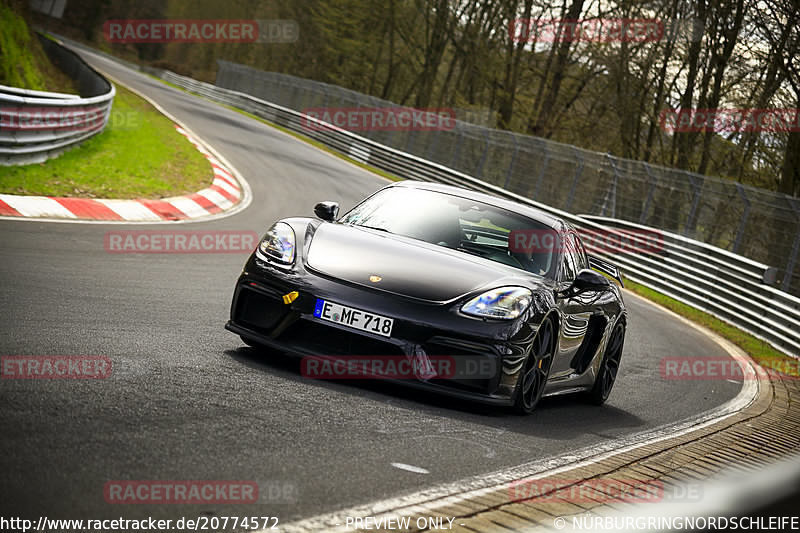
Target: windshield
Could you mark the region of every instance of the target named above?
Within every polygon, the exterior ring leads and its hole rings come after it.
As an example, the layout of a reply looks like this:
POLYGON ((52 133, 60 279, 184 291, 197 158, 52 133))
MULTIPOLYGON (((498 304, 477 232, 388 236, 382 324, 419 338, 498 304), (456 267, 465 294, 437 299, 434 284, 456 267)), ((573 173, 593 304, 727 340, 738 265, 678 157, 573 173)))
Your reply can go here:
POLYGON ((529 247, 515 246, 516 240, 511 238, 515 234, 532 235, 556 234, 555 230, 533 220, 478 201, 439 192, 399 187, 394 187, 380 191, 354 208, 340 219, 341 223, 397 234, 477 256, 499 263, 515 267, 540 276, 550 276, 554 269, 552 247, 529 247))

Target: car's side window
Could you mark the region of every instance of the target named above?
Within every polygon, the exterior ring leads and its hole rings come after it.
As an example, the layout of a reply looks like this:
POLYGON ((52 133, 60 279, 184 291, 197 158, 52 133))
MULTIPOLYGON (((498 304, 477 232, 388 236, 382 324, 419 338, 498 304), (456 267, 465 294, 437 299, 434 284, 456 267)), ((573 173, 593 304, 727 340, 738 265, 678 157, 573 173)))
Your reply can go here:
POLYGON ((576 272, 585 269, 589 268, 587 255, 579 236, 575 233, 571 233, 572 245, 570 248, 575 257, 576 267, 576 272))
POLYGON ((563 245, 564 251, 562 261, 562 281, 570 281, 574 280, 577 272, 576 268, 575 259, 570 249, 571 245, 570 244, 569 237, 565 237, 566 242, 564 246, 563 245))

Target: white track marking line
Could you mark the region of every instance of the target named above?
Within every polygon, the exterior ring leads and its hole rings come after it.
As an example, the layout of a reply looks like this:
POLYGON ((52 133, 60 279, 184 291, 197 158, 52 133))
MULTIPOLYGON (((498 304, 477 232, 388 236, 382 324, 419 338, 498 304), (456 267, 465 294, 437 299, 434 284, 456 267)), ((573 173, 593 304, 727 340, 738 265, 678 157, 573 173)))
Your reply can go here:
POLYGON ((73 219, 77 219, 77 216, 55 200, 44 196, 24 196, 0 194, 0 199, 25 217, 40 217, 47 216, 73 219))
POLYGON ((208 161, 213 165, 225 168, 225 165, 213 156, 207 156, 208 161))
POLYGON ((407 464, 403 463, 398 463, 394 462, 390 465, 399 469, 415 473, 424 474, 428 474, 431 472, 426 469, 412 465, 407 464))
POLYGON ((514 467, 468 478, 452 483, 436 486, 428 489, 316 516, 282 525, 281 530, 288 533, 310 531, 347 532, 347 528, 335 526, 344 522, 347 516, 397 517, 425 513, 440 507, 458 503, 500 490, 508 490, 521 480, 529 481, 548 477, 580 467, 590 466, 606 459, 644 446, 684 435, 722 421, 752 404, 759 395, 763 386, 769 387, 767 373, 752 361, 741 349, 714 333, 659 305, 626 291, 626 297, 636 297, 706 335, 719 345, 737 362, 752 369, 759 377, 744 381, 738 395, 721 406, 688 419, 617 439, 563 455, 539 460, 514 467))

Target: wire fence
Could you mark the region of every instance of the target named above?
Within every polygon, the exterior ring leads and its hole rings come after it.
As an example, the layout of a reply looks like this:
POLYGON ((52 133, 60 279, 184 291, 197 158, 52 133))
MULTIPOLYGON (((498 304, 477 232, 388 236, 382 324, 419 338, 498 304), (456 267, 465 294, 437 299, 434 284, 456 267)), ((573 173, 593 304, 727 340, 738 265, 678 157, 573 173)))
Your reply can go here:
MULTIPOLYGON (((630 221, 689 237, 772 266, 763 280, 795 295, 800 294, 800 267, 796 265, 800 248, 800 201, 790 196, 745 185, 732 181, 616 157, 536 137, 494 129, 456 119, 452 128, 435 130, 409 129, 392 131, 376 128, 358 132, 371 140, 437 163, 503 188, 514 193, 568 212, 600 216, 630 221)), ((297 111, 319 108, 389 108, 397 104, 336 86, 283 74, 267 72, 220 60, 216 82, 217 86, 252 95, 297 111)))

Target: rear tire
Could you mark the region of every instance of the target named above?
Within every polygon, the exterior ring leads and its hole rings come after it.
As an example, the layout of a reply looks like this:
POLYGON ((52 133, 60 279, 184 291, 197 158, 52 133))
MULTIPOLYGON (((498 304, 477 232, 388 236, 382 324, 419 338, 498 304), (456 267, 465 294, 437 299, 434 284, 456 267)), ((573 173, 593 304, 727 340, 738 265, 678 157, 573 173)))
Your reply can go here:
POLYGON ((625 327, 622 322, 618 322, 614 327, 606 347, 600 367, 592 389, 587 392, 586 398, 589 403, 599 406, 605 403, 609 396, 615 382, 618 371, 624 343, 625 331, 625 327))
POLYGON ((552 320, 546 319, 540 326, 529 346, 529 352, 524 364, 516 387, 514 405, 515 411, 519 414, 527 415, 533 412, 541 397, 549 376, 554 354, 556 337, 555 328, 552 320))

